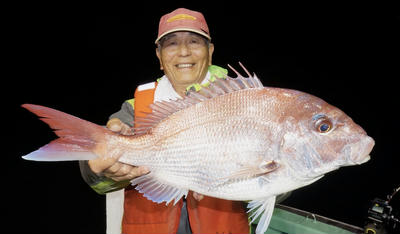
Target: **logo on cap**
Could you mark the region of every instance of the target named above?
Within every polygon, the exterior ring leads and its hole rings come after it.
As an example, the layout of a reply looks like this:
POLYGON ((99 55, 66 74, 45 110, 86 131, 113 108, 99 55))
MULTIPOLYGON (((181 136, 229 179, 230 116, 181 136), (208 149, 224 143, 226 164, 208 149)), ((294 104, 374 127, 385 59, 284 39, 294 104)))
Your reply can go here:
POLYGON ((168 23, 179 20, 196 20, 196 17, 186 14, 179 14, 174 16, 173 16, 168 19, 167 21, 168 23))

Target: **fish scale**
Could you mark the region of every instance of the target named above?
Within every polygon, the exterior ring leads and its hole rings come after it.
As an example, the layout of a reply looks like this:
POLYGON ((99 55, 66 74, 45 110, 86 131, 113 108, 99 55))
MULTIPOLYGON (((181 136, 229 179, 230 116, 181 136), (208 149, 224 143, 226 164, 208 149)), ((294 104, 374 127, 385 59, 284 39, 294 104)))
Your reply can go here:
POLYGON ((224 199, 249 201, 248 208, 252 211, 251 222, 260 217, 256 233, 264 233, 268 227, 277 195, 305 186, 321 178, 324 174, 343 166, 357 165, 368 161, 374 142, 361 127, 354 123, 351 118, 337 108, 312 95, 298 91, 278 88, 264 87, 256 76, 219 79, 197 92, 189 92, 187 97, 174 101, 157 102, 150 106, 153 111, 143 118, 136 118, 135 136, 122 136, 89 122, 50 108, 28 104, 22 106, 39 116, 54 129, 59 138, 24 157, 25 159, 43 161, 82 160, 120 155, 119 161, 130 165, 147 166, 151 173, 135 178, 130 182, 147 198, 158 203, 176 203, 191 190, 206 195, 224 199))

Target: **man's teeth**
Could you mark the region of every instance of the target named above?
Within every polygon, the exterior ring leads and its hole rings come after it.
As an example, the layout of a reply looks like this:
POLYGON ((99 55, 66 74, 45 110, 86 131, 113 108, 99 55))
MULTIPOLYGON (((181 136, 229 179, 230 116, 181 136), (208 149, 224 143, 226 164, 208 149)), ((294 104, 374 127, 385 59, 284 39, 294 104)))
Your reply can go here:
POLYGON ((176 66, 179 68, 186 68, 191 67, 195 64, 177 64, 176 66))

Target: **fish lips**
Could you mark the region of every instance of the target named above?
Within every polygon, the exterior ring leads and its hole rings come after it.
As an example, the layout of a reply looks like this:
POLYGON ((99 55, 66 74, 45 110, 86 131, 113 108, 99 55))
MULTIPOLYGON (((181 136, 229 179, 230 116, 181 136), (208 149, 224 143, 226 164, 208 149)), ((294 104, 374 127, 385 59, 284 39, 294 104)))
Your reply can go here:
POLYGON ((357 146, 352 149, 350 154, 349 161, 353 164, 359 165, 364 163, 370 160, 370 154, 375 144, 375 142, 372 137, 366 136, 357 144, 357 146))

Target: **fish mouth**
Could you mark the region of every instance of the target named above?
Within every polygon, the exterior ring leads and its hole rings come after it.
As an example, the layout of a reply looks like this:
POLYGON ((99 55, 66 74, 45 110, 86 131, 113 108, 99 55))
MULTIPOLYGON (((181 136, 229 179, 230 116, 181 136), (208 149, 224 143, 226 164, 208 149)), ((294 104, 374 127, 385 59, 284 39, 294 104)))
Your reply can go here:
POLYGON ((366 136, 352 152, 350 156, 350 161, 357 165, 362 164, 370 160, 370 154, 375 144, 375 142, 372 137, 366 136))
POLYGON ((368 155, 366 156, 365 156, 363 160, 358 162, 354 162, 357 164, 362 164, 367 162, 372 158, 370 157, 372 156, 368 155))

